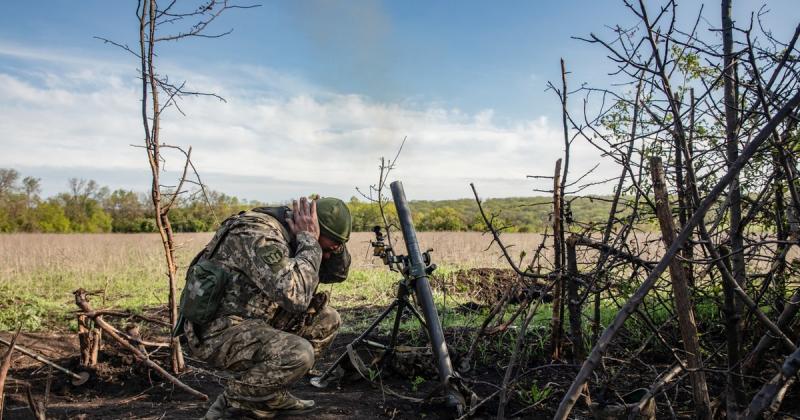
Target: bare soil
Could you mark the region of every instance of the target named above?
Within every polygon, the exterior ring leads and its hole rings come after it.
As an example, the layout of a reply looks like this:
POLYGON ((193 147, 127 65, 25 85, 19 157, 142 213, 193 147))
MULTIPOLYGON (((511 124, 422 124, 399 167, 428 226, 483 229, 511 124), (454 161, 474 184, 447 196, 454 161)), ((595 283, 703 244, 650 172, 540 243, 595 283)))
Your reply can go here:
MULTIPOLYGON (((190 369, 179 378, 187 384, 209 395, 210 401, 204 402, 193 399, 135 361, 133 357, 106 341, 103 347, 98 364, 91 372, 91 380, 82 386, 73 386, 66 376, 18 353, 15 355, 10 376, 16 381, 6 387, 5 419, 32 419, 23 382, 29 383, 37 400, 46 402, 48 418, 67 419, 107 419, 114 418, 159 419, 163 418, 178 419, 201 418, 210 403, 223 389, 224 380, 214 372, 206 370, 201 362, 189 360, 190 369), (49 395, 44 396, 49 383, 49 395)), ((386 418, 403 419, 419 418, 420 411, 429 419, 454 418, 444 407, 407 401, 392 394, 388 389, 406 396, 421 398, 434 391, 436 380, 430 376, 414 390, 411 379, 395 374, 389 374, 382 379, 387 390, 363 380, 337 384, 333 382, 327 389, 317 389, 310 385, 307 378, 301 381, 291 391, 300 398, 314 399, 319 407, 313 414, 313 418, 326 419, 386 418)), ((78 342, 75 334, 21 334, 18 343, 74 371, 82 371, 78 364, 78 342)), ((323 369, 344 351, 344 347, 355 338, 355 334, 339 335, 317 367, 323 369)), ((162 362, 166 362, 166 350, 150 356, 162 362)))
MULTIPOLYGON (((131 355, 106 340, 96 368, 91 370, 91 379, 83 386, 73 386, 66 376, 18 353, 14 355, 9 381, 6 386, 5 419, 33 419, 27 401, 25 383, 30 383, 35 399, 46 402, 48 419, 178 419, 201 418, 211 401, 224 389, 224 379, 198 361, 186 360, 190 368, 179 379, 210 396, 209 402, 195 400, 137 363, 131 355)), ((431 362, 429 369, 385 374, 378 385, 363 380, 333 383, 326 389, 313 388, 305 377, 291 390, 298 397, 315 400, 318 408, 313 414, 294 418, 343 419, 451 419, 456 417, 454 413, 440 405, 415 402, 399 397, 395 393, 420 399, 435 394, 437 382, 431 362)), ((542 351, 526 352, 519 364, 520 382, 506 410, 506 416, 517 418, 549 418, 580 367, 574 363, 549 361, 542 351), (535 385, 538 390, 550 389, 550 396, 533 405, 518 397, 516 392, 530 389, 535 385)), ((656 373, 668 369, 673 356, 666 349, 651 345, 634 360, 622 360, 612 357, 605 358, 605 375, 592 383, 591 394, 595 402, 614 399, 636 388, 648 385, 656 373)), ((481 353, 474 357, 475 367, 465 376, 468 386, 482 399, 494 392, 502 379, 508 358, 508 350, 517 335, 513 333, 491 337, 481 353)), ((46 334, 21 334, 18 343, 70 369, 79 371, 77 338, 75 333, 50 333, 46 334)), ((691 414, 691 396, 683 379, 669 393, 671 408, 663 398, 658 400, 658 412, 666 416, 672 409, 678 418, 691 414)), ((468 328, 450 328, 445 331, 455 367, 459 365, 460 349, 466 349, 475 331, 468 328)), ((341 334, 315 368, 322 370, 329 366, 355 337, 355 333, 341 334)), ((623 354, 641 344, 623 330, 608 355, 623 354)), ((724 374, 709 371, 709 387, 713 398, 724 394, 724 374)), ((512 281, 512 275, 505 271, 490 272, 469 273, 469 278, 491 276, 494 280, 483 285, 512 281)), ((479 409, 473 418, 495 418, 498 398, 493 398, 479 409)), ((800 413, 800 398, 786 397, 781 415, 795 416, 800 413)), ((344 311, 343 316, 373 317, 383 308, 373 306, 344 311)), ((587 408, 579 403, 570 418, 590 418, 587 408)), ((709 326, 706 330, 718 344, 725 343, 721 332, 709 326)), ((152 353, 151 357, 163 365, 167 363, 167 350, 152 353)), ((420 337, 406 334, 400 341, 418 346, 420 337)), ((758 373, 763 379, 775 373, 773 368, 758 373)), ((667 336, 676 335, 677 331, 667 328, 662 333, 667 336)), ((493 287, 486 292, 486 301, 492 301, 493 287)), ((773 353, 769 358, 776 362, 783 356, 773 353)), ((752 392, 756 391, 759 382, 751 381, 752 392)), ((528 345, 533 345, 536 337, 529 335, 528 345)), ((485 307, 486 303, 474 303, 475 308, 485 307)), ((144 339, 158 340, 145 332, 144 339)), ((536 334, 536 327, 532 326, 529 334, 536 334)), ((3 338, 9 338, 10 334, 0 333, 3 338)), ((797 396, 797 388, 789 390, 797 396)), ((380 342, 380 333, 374 339, 380 342)))

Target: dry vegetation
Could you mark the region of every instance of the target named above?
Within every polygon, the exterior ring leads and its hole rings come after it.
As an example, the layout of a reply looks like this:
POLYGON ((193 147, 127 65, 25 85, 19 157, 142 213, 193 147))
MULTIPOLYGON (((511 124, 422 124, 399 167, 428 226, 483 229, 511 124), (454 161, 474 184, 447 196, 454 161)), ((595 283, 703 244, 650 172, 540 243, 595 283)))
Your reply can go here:
MULTIPOLYGON (((3 287, 20 281, 34 288, 49 285, 41 280, 41 276, 51 276, 56 272, 67 283, 73 277, 80 278, 80 283, 65 284, 67 288, 87 285, 86 281, 117 276, 122 272, 135 271, 143 282, 157 281, 162 276, 160 264, 162 256, 157 246, 161 242, 157 234, 10 234, 0 236, 0 264, 2 268, 3 287)), ((491 237, 477 232, 419 232, 419 240, 424 247, 434 249, 434 258, 439 264, 473 267, 503 267, 505 262, 499 259, 497 252, 486 252, 491 242, 491 237)), ((353 257, 353 269, 359 270, 382 267, 371 255, 370 240, 374 238, 371 233, 355 232, 348 245, 353 257)), ((177 235, 179 264, 184 268, 189 261, 211 237, 213 233, 185 233, 177 235)), ((531 250, 540 243, 542 235, 530 233, 512 233, 504 235, 505 242, 519 249, 531 250)), ((397 252, 405 252, 401 243, 397 252)))
MULTIPOLYGON (((0 236, 0 329, 9 330, 21 323, 26 330, 38 330, 49 319, 55 320, 72 310, 72 291, 80 287, 103 291, 98 305, 138 310, 146 307, 163 305, 168 287, 158 234, 9 234, 0 236)), ((379 297, 388 300, 393 290, 390 285, 394 278, 379 261, 373 258, 369 246, 372 233, 354 233, 349 245, 353 256, 352 280, 334 288, 335 304, 347 306, 379 297)), ((486 267, 504 267, 495 247, 486 252, 492 237, 475 232, 422 232, 419 237, 423 247, 434 249, 434 260, 445 272, 463 268, 486 267)), ((189 261, 210 238, 210 233, 177 234, 177 255, 180 279, 189 261)), ((515 249, 529 252, 539 244, 542 235, 513 233, 503 236, 515 249)), ((52 325, 61 330, 66 324, 52 325)))
MULTIPOLYGON (((42 318, 72 310, 72 291, 80 287, 104 291, 101 305, 135 309, 164 304, 167 288, 158 234, 0 234, 0 290, 3 296, 0 302, 0 329, 11 329, 19 322, 28 327, 35 327, 39 322, 25 318, 26 311, 19 309, 27 307, 29 316, 42 318)), ((491 236, 475 232, 419 232, 419 240, 424 249, 433 248, 433 259, 440 267, 439 272, 446 274, 457 270, 475 268, 508 268, 497 247, 491 243, 491 236)), ((349 246, 353 259, 351 280, 335 288, 334 303, 347 305, 385 295, 386 299, 394 292, 389 286, 394 277, 371 253, 370 243, 372 233, 358 232, 353 234, 349 246)), ((177 255, 180 279, 189 261, 210 238, 212 233, 185 233, 177 235, 177 255)), ((522 251, 530 255, 542 241, 543 235, 531 233, 509 233, 503 235, 504 244, 510 246, 511 254, 517 258, 522 251)), ((664 249, 656 234, 642 233, 637 236, 637 242, 650 244, 641 256, 654 261, 664 249)), ((581 255, 583 261, 590 262, 597 256, 594 252, 581 255)), ((399 253, 405 253, 402 241, 396 241, 399 253)), ((793 249, 790 260, 797 255, 793 249)))

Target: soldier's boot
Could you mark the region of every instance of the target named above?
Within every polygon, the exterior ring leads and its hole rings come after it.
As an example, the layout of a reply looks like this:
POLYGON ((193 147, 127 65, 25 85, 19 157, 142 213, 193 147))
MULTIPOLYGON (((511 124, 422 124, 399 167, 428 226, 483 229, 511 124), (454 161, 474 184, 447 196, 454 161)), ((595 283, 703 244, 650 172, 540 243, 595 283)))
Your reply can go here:
POLYGON ((265 419, 273 418, 279 415, 296 415, 308 413, 316 409, 314 400, 305 400, 297 398, 287 391, 279 391, 274 394, 272 398, 264 401, 246 401, 229 398, 227 400, 229 407, 225 414, 233 416, 230 418, 242 418, 265 419))
POLYGON ((202 420, 218 420, 226 418, 226 411, 229 407, 227 400, 223 393, 221 393, 208 409, 202 420))
POLYGON ((308 413, 316 409, 314 400, 304 400, 295 397, 287 391, 283 391, 275 394, 274 398, 267 401, 258 402, 242 401, 227 398, 224 394, 220 394, 204 416, 202 420, 240 419, 244 418, 253 419, 268 419, 276 417, 278 415, 296 415, 308 413))

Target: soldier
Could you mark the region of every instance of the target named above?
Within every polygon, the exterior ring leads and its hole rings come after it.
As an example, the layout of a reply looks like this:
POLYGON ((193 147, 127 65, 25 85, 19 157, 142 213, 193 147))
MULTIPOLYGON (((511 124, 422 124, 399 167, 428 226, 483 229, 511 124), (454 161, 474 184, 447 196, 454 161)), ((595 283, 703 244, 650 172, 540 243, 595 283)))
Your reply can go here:
POLYGON ((315 401, 298 399, 288 392, 289 387, 310 371, 316 358, 333 340, 340 325, 340 317, 334 309, 327 306, 327 294, 315 292, 319 283, 334 283, 346 280, 351 258, 345 245, 350 236, 351 218, 348 208, 340 199, 326 198, 310 201, 303 197, 294 201, 292 211, 288 207, 258 208, 235 215, 226 220, 206 247, 190 265, 181 301, 181 317, 187 321, 179 324, 186 336, 191 354, 215 368, 227 371, 232 375, 225 390, 208 409, 205 419, 252 417, 269 418, 282 413, 303 413, 313 408, 315 401))

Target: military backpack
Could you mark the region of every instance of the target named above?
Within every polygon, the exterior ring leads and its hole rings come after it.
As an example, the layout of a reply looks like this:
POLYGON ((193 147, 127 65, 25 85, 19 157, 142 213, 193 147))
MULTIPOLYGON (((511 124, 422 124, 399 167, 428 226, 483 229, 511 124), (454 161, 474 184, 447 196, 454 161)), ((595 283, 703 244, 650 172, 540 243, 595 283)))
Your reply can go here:
POLYGON ((173 332, 173 337, 184 333, 183 324, 187 321, 201 325, 212 321, 222 300, 231 273, 225 268, 211 259, 228 233, 236 224, 239 214, 225 220, 213 238, 202 251, 198 253, 192 261, 187 271, 186 282, 180 297, 180 312, 178 321, 173 332))

